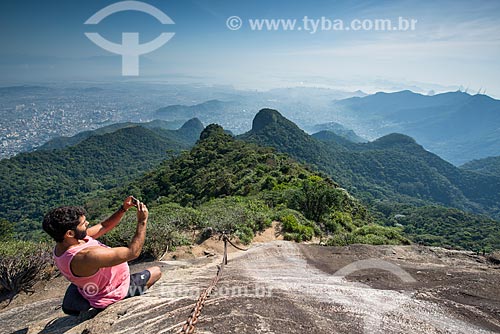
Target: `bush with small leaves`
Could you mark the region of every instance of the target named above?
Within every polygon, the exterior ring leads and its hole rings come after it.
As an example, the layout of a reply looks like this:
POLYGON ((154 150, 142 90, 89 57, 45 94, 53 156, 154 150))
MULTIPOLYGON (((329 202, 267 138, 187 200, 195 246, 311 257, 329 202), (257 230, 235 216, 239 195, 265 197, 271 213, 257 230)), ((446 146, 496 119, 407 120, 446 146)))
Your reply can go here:
POLYGON ((48 244, 23 241, 16 241, 13 240, 0 243, 0 284, 6 295, 5 297, 11 299, 20 292, 32 292, 32 288, 35 283, 42 279, 50 279, 54 270, 54 266, 51 254, 51 248, 48 244))
POLYGON ((299 242, 311 240, 314 235, 314 230, 311 226, 307 226, 300 223, 297 218, 293 215, 289 214, 289 215, 282 216, 280 220, 282 224, 283 231, 286 232, 284 235, 285 240, 294 240, 297 242, 299 242))

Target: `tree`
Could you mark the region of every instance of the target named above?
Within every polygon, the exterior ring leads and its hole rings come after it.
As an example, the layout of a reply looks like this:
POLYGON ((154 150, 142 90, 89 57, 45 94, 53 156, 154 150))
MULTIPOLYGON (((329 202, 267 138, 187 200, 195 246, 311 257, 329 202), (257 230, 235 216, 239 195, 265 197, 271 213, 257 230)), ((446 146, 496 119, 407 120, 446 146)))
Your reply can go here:
POLYGON ((12 223, 5 219, 0 219, 0 241, 4 242, 5 241, 12 240, 12 239, 14 235, 14 227, 12 223))
POLYGON ((324 214, 328 212, 331 206, 334 205, 338 194, 334 187, 328 184, 320 176, 313 175, 304 180, 300 189, 293 194, 291 200, 291 206, 304 214, 306 218, 310 219, 317 222, 321 221, 324 214))

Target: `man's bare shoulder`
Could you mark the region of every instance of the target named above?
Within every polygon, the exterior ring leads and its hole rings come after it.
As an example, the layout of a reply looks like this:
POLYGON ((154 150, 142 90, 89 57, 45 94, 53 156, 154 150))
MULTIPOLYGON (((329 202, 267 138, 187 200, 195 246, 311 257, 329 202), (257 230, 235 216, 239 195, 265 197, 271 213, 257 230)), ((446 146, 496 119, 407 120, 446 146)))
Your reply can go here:
POLYGON ((112 248, 99 246, 92 246, 86 248, 78 253, 73 260, 75 265, 81 267, 86 268, 90 271, 93 271, 103 267, 108 267, 117 265, 132 259, 130 255, 130 250, 126 247, 116 247, 112 248))
POLYGON ((103 256, 110 253, 111 252, 113 252, 113 248, 109 248, 100 246, 90 246, 80 251, 75 255, 74 260, 91 260, 96 257, 103 256))

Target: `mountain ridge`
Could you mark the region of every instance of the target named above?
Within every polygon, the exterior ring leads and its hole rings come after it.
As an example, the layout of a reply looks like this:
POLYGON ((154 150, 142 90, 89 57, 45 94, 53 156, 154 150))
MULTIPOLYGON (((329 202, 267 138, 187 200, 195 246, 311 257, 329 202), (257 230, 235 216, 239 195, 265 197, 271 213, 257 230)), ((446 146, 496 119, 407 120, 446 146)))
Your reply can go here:
POLYGON ((337 142, 321 142, 308 135, 278 113, 264 108, 257 115, 262 114, 258 118, 265 121, 245 134, 238 136, 239 139, 255 142, 261 145, 275 147, 279 151, 287 153, 302 161, 314 164, 337 180, 349 189, 356 189, 370 192, 375 196, 385 186, 385 195, 389 198, 399 195, 410 196, 417 203, 434 202, 483 214, 487 210, 495 216, 499 214, 498 208, 495 203, 499 196, 491 185, 500 185, 500 178, 479 176, 475 173, 464 172, 432 153, 427 151, 412 138, 401 134, 390 134, 372 142, 361 144, 343 145, 337 142), (481 194, 481 187, 488 190, 486 195, 481 194), (491 195, 495 200, 487 198, 491 195))
POLYGON ((76 134, 76 135, 68 137, 62 136, 53 138, 34 150, 44 150, 61 149, 69 146, 73 146, 92 136, 101 135, 114 132, 120 129, 130 127, 141 126, 150 129, 160 128, 161 129, 174 131, 173 136, 179 135, 193 143, 195 142, 197 138, 193 138, 192 135, 187 135, 191 129, 199 134, 203 128, 203 124, 196 117, 180 124, 180 122, 171 122, 160 120, 154 120, 144 123, 128 122, 120 123, 116 123, 93 130, 85 131, 76 134), (177 126, 181 125, 180 128, 177 126))
POLYGON ((471 95, 460 91, 443 93, 431 96, 414 93, 410 91, 403 91, 392 93, 379 93, 359 98, 350 98, 338 101, 333 101, 331 105, 336 121, 352 129, 363 137, 372 138, 395 132, 404 133, 414 138, 427 149, 437 154, 444 159, 459 165, 471 160, 500 154, 500 101, 483 94, 471 95))
POLYGON ((469 162, 459 167, 462 169, 495 176, 500 176, 500 156, 495 157, 489 157, 482 159, 474 160, 469 162))

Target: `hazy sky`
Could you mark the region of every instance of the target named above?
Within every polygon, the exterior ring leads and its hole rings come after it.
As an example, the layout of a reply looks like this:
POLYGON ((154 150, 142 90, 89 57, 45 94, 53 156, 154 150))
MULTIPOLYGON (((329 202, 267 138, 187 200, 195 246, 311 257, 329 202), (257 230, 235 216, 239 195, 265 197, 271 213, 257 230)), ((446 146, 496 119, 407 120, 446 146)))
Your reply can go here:
POLYGON ((151 80, 173 82, 199 82, 209 84, 229 84, 243 88, 264 89, 280 86, 322 86, 366 91, 412 89, 426 91, 432 89, 438 91, 469 87, 469 92, 476 93, 481 87, 489 95, 500 98, 500 1, 463 1, 459 0, 431 1, 377 1, 213 0, 149 0, 145 2, 154 6, 169 16, 176 24, 164 25, 150 15, 135 11, 114 13, 95 26, 84 25, 85 21, 99 10, 118 1, 66 0, 1 0, 0 8, 0 85, 53 81, 104 80, 151 80), (139 32, 141 44, 152 40, 163 32, 172 32, 176 35, 161 48, 140 57, 140 74, 138 78, 121 77, 121 57, 101 49, 85 36, 84 32, 97 32, 110 41, 120 44, 123 32, 139 32), (349 27, 353 20, 387 19, 397 25, 399 18, 417 20, 414 31, 328 30, 328 23, 343 21, 349 27), (276 31, 252 30, 249 20, 280 19, 296 20, 293 31, 281 28, 276 31), (243 26, 237 30, 228 29, 227 18, 238 15, 243 26), (304 26, 304 16, 310 21, 304 26), (311 29, 318 23, 316 31, 311 29))

